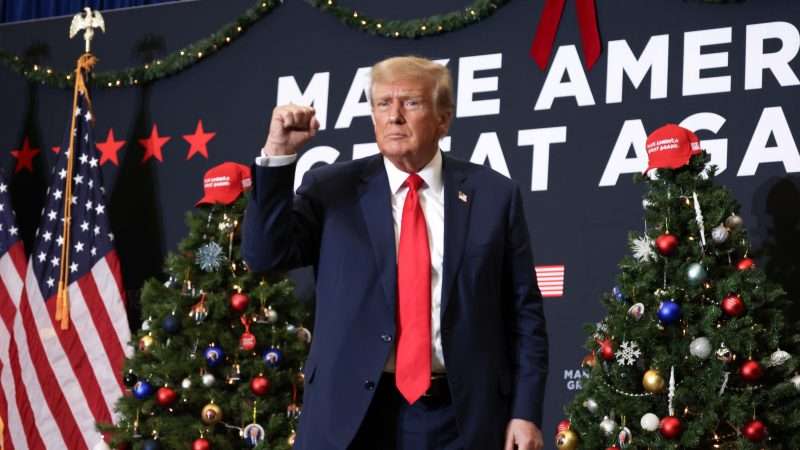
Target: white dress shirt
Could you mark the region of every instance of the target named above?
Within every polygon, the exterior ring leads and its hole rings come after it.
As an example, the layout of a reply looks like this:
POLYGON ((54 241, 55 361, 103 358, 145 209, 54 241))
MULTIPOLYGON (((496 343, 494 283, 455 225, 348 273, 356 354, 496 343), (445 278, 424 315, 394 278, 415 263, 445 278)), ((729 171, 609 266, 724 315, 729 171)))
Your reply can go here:
MULTIPOLYGON (((431 367, 433 373, 446 372, 441 341, 441 302, 444 243, 444 190, 442 172, 442 156, 440 150, 434 157, 418 174, 425 183, 419 190, 420 203, 426 222, 430 249, 431 265, 431 367)), ((383 159, 390 187, 395 239, 395 255, 399 244, 403 208, 408 189, 404 184, 409 174, 397 168, 388 159, 383 159)), ((274 167, 292 164, 297 159, 297 155, 268 156, 262 152, 262 156, 256 157, 255 161, 258 166, 274 167)), ((386 363, 385 370, 394 373, 395 361, 395 350, 393 349, 386 363)))

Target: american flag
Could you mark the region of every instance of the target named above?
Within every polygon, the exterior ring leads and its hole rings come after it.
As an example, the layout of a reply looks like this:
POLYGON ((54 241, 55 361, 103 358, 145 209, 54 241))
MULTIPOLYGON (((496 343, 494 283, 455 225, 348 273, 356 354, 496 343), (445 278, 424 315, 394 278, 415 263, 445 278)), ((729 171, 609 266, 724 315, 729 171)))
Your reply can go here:
POLYGON ((552 298, 564 296, 565 270, 565 265, 542 265, 540 266, 535 266, 535 270, 537 278, 538 285, 543 298, 552 298))
POLYGON ((120 269, 107 214, 101 175, 92 127, 92 111, 84 94, 77 95, 72 131, 68 133, 54 169, 36 238, 24 276, 24 291, 21 278, 23 264, 11 257, 22 252, 19 247, 3 256, 2 277, 14 307, 2 312, 6 338, 0 351, 3 361, 2 386, 9 419, 8 432, 5 437, 6 449, 91 449, 101 443, 102 435, 95 430, 95 422, 109 423, 115 420, 114 404, 124 391, 121 375, 124 358, 129 352, 130 329, 127 320, 120 269), (67 309, 66 320, 57 320, 58 287, 62 267, 66 275, 67 309), (71 220, 65 220, 65 201, 71 189, 71 220), (72 137, 74 157, 69 177, 70 133, 72 137), (68 237, 64 236, 66 222, 70 222, 68 237))
MULTIPOLYGON (((14 448, 12 443, 25 442, 25 432, 22 422, 22 417, 31 416, 31 407, 24 388, 24 379, 19 362, 19 347, 15 334, 15 326, 22 326, 18 321, 18 308, 23 289, 23 278, 26 268, 26 260, 23 246, 15 220, 7 185, 4 179, 0 178, 0 388, 0 419, 2 419, 2 435, 0 439, 5 449, 14 448)), ((18 449, 26 445, 17 445, 18 449)))

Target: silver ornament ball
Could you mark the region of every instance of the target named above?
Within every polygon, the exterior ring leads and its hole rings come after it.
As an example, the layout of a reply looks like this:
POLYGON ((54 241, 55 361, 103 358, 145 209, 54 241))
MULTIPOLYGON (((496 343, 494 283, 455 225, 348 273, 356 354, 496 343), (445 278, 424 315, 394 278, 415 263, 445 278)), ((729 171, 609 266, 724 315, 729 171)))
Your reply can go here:
POLYGON ((210 373, 207 373, 202 376, 202 384, 207 387, 209 387, 213 386, 216 380, 215 379, 214 375, 210 373))
POLYGON ((181 383, 181 387, 184 389, 188 389, 191 387, 192 383, 191 379, 187 377, 188 378, 184 378, 181 383))
POLYGON ((266 319, 267 322, 273 324, 277 322, 278 320, 278 314, 275 310, 270 307, 269 307, 264 310, 264 315, 266 319))
POLYGON ((592 398, 588 398, 583 402, 583 406, 592 414, 596 414, 599 408, 599 406, 597 402, 592 398))
POLYGON ((607 416, 606 415, 600 423, 600 427, 602 431, 603 431, 605 435, 609 436, 613 435, 616 431, 618 424, 612 419, 607 416))
POLYGON ((698 285, 705 281, 707 277, 707 273, 704 267, 699 263, 691 263, 687 269, 687 279, 690 285, 698 285))
POLYGON ((714 227, 711 231, 712 240, 717 244, 721 244, 727 241, 729 234, 729 230, 722 223, 716 227, 714 227))
POLYGON ((710 355, 712 350, 710 342, 708 338, 704 337, 699 337, 690 342, 689 350, 691 355, 701 359, 707 359, 710 355))
POLYGON ((770 367, 778 366, 782 365, 788 361, 792 357, 789 353, 780 349, 778 349, 770 355, 770 360, 770 364, 769 362, 770 367))
POLYGON ((641 428, 647 431, 654 431, 658 430, 660 423, 660 419, 655 414, 651 413, 647 413, 642 416, 640 422, 641 428))
POLYGON ((742 226, 743 224, 743 219, 739 216, 735 214, 732 213, 725 221, 725 226, 729 228, 730 229, 736 229, 742 226))

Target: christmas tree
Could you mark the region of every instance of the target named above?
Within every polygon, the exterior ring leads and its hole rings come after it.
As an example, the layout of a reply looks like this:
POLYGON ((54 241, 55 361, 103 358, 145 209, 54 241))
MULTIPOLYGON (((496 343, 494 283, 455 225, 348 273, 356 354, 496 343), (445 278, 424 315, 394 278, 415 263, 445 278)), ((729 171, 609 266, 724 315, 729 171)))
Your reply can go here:
POLYGON ((293 298, 293 286, 284 277, 269 278, 248 271, 240 256, 240 225, 246 202, 245 196, 240 196, 229 204, 217 203, 202 206, 186 215, 190 234, 179 244, 178 252, 168 256, 165 266, 169 281, 150 280, 143 286, 141 301, 143 323, 140 331, 131 338, 136 351, 126 362, 123 379, 130 392, 115 405, 120 418, 115 426, 99 424, 100 429, 112 435, 112 446, 122 444, 134 449, 291 449, 294 439, 294 430, 300 411, 303 381, 302 365, 311 339, 308 308, 293 298))
MULTIPOLYGON (((555 443, 558 450, 585 449, 800 449, 800 379, 796 354, 798 339, 790 334, 797 326, 783 322, 787 301, 784 291, 755 266, 739 206, 731 194, 714 181, 715 167, 707 167, 710 157, 697 149, 675 160, 675 141, 659 139, 658 131, 648 139, 649 166, 658 168, 656 177, 637 175, 635 180, 646 183, 644 233, 632 233, 629 238, 632 254, 623 258, 616 286, 602 298, 608 314, 599 324, 587 326, 589 355, 583 360, 588 372, 582 390, 566 408, 567 418, 559 424, 555 443)), ((673 125, 667 131, 685 133, 686 144, 697 143, 694 134, 673 125)))

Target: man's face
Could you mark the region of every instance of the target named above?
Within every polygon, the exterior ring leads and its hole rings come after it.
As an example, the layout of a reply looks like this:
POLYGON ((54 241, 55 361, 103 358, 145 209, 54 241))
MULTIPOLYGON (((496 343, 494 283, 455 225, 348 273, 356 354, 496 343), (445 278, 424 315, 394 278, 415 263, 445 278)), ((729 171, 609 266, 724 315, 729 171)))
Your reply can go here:
POLYGON ((372 107, 376 140, 381 153, 390 160, 395 161, 401 160, 419 162, 426 164, 433 156, 438 149, 438 140, 446 133, 449 123, 449 114, 437 112, 433 100, 433 83, 420 79, 402 79, 384 83, 374 83, 372 87, 372 107))

